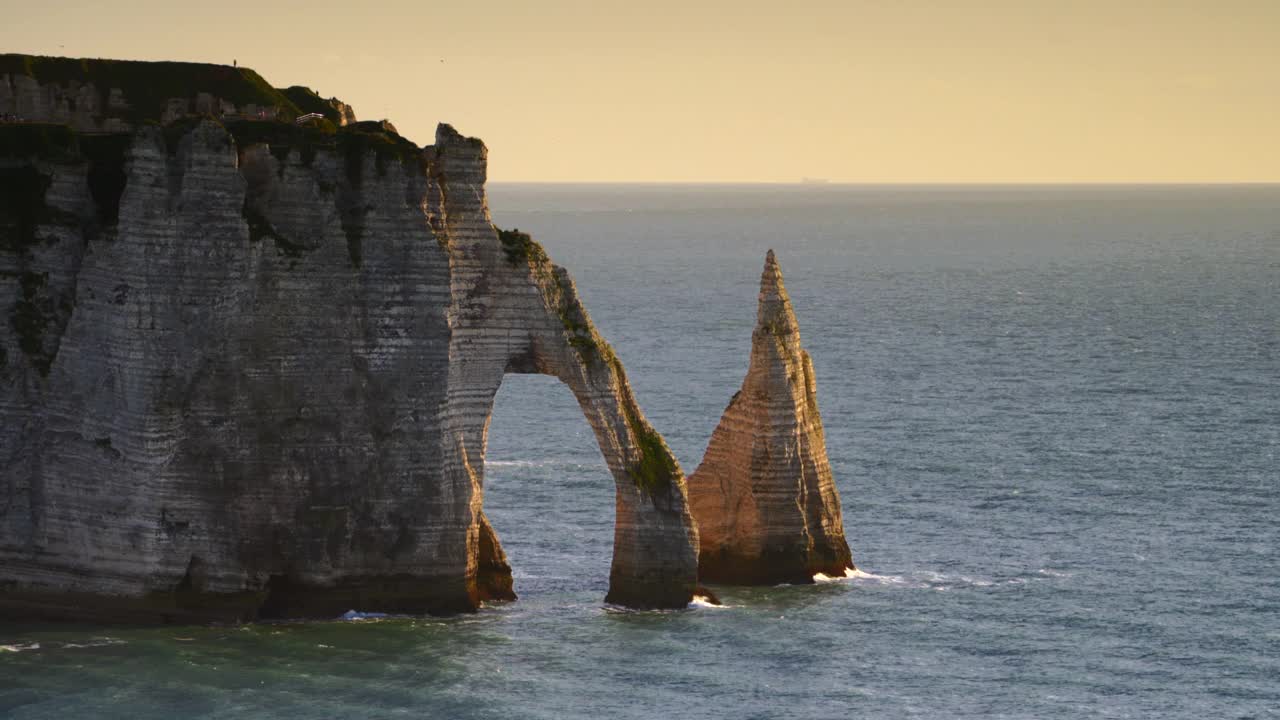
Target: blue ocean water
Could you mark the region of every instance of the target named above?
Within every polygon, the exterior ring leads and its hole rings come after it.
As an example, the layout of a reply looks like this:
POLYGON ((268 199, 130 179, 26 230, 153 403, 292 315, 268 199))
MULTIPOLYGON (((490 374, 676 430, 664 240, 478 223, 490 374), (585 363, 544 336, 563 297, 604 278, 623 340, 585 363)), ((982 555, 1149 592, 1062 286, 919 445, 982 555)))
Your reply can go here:
POLYGON ((0 716, 15 718, 651 718, 656 716, 763 718, 1280 718, 1280 187, 1144 187, 496 186, 489 199, 496 223, 532 232, 572 274, 598 327, 617 349, 647 415, 691 472, 746 367, 759 275, 766 248, 776 249, 816 371, 831 460, 861 578, 802 587, 718 588, 727 606, 666 613, 621 613, 603 607, 612 537, 612 481, 569 392, 548 377, 508 376, 500 392, 490 433, 485 506, 513 562, 520 601, 457 618, 404 618, 208 628, 0 627, 0 716))

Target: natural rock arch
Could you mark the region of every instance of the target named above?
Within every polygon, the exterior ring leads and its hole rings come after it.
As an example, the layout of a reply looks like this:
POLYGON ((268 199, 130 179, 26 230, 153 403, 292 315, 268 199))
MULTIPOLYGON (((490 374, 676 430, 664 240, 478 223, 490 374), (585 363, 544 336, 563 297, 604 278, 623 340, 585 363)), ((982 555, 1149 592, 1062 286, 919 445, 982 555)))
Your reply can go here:
MULTIPOLYGON (((598 333, 580 302, 568 271, 552 263, 541 247, 524 233, 497 230, 490 222, 482 193, 445 193, 442 209, 446 235, 451 238, 452 290, 459 311, 451 319, 451 356, 467 356, 467 362, 451 362, 445 437, 453 439, 457 462, 471 482, 475 521, 474 542, 476 588, 482 600, 487 592, 499 597, 510 592, 509 569, 481 507, 484 440, 498 387, 505 373, 538 373, 556 377, 570 389, 591 428, 615 482, 615 535, 608 602, 641 607, 683 607, 691 600, 697 580, 697 530, 689 512, 684 474, 663 439, 649 424, 635 400, 622 365, 607 342, 598 333), (479 550, 492 547, 497 551, 487 556, 479 550)), ((447 125, 437 137, 436 151, 442 186, 453 188, 465 183, 482 188, 485 148, 452 135, 447 125)))

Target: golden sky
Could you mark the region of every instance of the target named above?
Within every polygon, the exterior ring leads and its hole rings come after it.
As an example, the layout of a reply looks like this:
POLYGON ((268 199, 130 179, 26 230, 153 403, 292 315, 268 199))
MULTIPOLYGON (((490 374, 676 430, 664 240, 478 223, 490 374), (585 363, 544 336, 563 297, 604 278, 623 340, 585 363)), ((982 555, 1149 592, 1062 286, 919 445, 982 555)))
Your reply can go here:
POLYGON ((484 139, 490 150, 490 178, 499 181, 667 181, 790 182, 809 176, 840 182, 1280 182, 1280 0, 1165 1, 1013 0, 821 0, 545 1, 488 0, 344 2, 138 1, 125 3, 48 0, 1 12, 0 51, 78 56, 240 63, 255 68, 275 85, 303 84, 353 104, 361 120, 388 117, 413 141, 428 144, 439 120, 484 139))

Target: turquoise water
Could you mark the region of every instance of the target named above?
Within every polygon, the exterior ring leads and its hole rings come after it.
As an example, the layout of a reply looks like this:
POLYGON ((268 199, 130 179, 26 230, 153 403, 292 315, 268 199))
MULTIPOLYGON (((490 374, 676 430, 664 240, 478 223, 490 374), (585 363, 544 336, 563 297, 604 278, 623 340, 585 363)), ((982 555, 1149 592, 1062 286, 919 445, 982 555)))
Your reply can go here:
POLYGON ((400 618, 212 628, 0 627, 0 716, 16 718, 492 718, 802 717, 807 718, 1268 718, 1280 709, 1280 188, 929 188, 582 186, 496 186, 490 196, 496 223, 532 232, 575 277, 596 324, 617 349, 648 416, 690 472, 746 368, 760 267, 767 247, 777 250, 815 368, 828 443, 855 559, 868 576, 815 586, 719 590, 728 606, 669 613, 620 613, 603 607, 612 532, 612 481, 569 392, 547 377, 510 376, 499 394, 490 436, 485 505, 514 565, 519 602, 449 619, 400 618))

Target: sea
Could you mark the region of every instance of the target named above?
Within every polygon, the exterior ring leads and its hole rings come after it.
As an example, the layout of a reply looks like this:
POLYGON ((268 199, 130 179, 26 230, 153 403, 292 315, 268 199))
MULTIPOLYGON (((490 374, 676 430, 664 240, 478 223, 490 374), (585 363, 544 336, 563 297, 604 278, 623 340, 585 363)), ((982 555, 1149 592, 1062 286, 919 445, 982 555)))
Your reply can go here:
POLYGON ((334 620, 209 627, 146 627, 0 624, 0 717, 17 719, 306 718, 1062 718, 1280 718, 1280 186, 497 185, 489 201, 496 224, 529 232, 573 275, 597 328, 616 347, 645 413, 691 473, 746 368, 765 251, 775 249, 814 365, 827 447, 858 572, 812 585, 715 589, 724 605, 640 613, 605 606, 613 523, 613 481, 570 392, 550 377, 508 376, 496 400, 485 467, 485 507, 511 559, 519 601, 455 617, 377 617, 355 612, 334 620))

